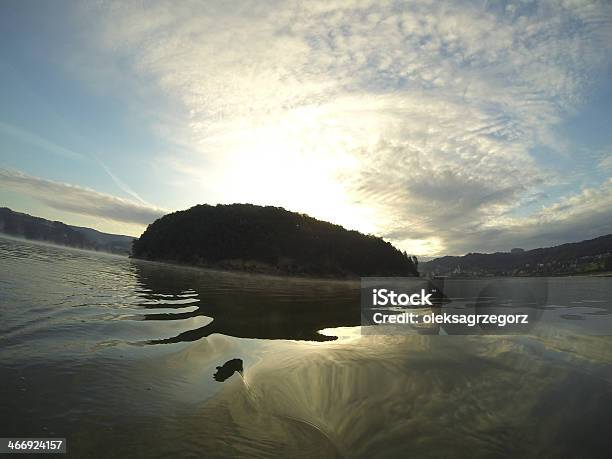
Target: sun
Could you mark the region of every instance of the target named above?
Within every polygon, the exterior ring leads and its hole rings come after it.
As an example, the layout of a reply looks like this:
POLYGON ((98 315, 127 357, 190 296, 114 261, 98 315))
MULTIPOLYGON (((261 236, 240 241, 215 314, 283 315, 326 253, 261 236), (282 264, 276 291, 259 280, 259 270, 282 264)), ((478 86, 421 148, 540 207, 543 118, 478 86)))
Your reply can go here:
POLYGON ((378 229, 376 211, 356 201, 345 178, 359 171, 360 163, 351 152, 351 138, 349 133, 330 128, 330 112, 322 107, 309 106, 265 118, 236 133, 225 142, 227 168, 222 171, 220 183, 225 184, 224 202, 248 202, 256 204, 281 206, 289 210, 300 212, 365 233, 374 233, 378 229))

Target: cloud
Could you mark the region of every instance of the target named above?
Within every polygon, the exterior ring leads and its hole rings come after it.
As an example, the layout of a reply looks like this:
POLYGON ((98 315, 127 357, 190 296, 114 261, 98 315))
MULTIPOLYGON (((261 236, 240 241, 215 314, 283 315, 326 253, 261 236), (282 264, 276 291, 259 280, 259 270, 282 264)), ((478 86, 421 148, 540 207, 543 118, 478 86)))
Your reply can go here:
MULTIPOLYGON (((611 62, 612 9, 606 2, 557 1, 527 2, 444 2, 424 0, 404 3, 371 1, 299 2, 153 2, 149 7, 123 2, 84 7, 79 14, 97 43, 94 55, 104 62, 122 62, 122 78, 148 84, 181 108, 175 121, 164 119, 156 127, 161 134, 190 153, 168 162, 193 190, 207 190, 210 201, 247 201, 279 205, 387 237, 409 251, 435 253, 506 247, 514 234, 524 236, 526 241, 545 241, 551 229, 540 223, 541 212, 516 220, 507 219, 564 180, 553 164, 541 164, 532 152, 542 146, 567 152, 571 148, 552 133, 560 122, 579 111, 611 62)), ((577 211, 558 228, 568 239, 581 239, 591 231, 585 216, 596 209, 577 211)), ((574 211, 585 206, 567 202, 574 211)))
POLYGON ((23 142, 38 148, 52 153, 57 156, 72 160, 79 161, 88 159, 83 155, 79 153, 63 147, 52 142, 47 139, 28 131, 0 121, 0 131, 7 135, 14 137, 23 142))
POLYGON ((612 149, 610 147, 606 149, 605 154, 602 154, 602 158, 598 163, 598 168, 608 173, 612 173, 612 155, 610 152, 612 149))
POLYGON ((147 206, 151 206, 151 204, 146 201, 138 194, 128 185, 120 179, 97 157, 94 158, 112 180, 123 192, 131 196, 137 200, 141 204, 147 206))
MULTIPOLYGON (((552 246, 568 242, 593 238, 609 233, 612 226, 612 179, 608 179, 598 187, 586 188, 572 195, 563 198, 551 205, 543 207, 529 215, 520 217, 507 215, 474 221, 469 224, 451 225, 439 229, 438 236, 449 242, 444 253, 461 254, 468 252, 484 252, 507 251, 514 247, 521 247, 527 249, 552 246)), ((409 228, 402 228, 394 237, 399 240, 406 237, 412 237, 420 232, 413 233, 409 228)))
POLYGON ((166 210, 141 204, 136 202, 95 191, 91 189, 31 176, 15 171, 0 169, 0 187, 4 188, 31 196, 52 208, 77 214, 98 217, 119 222, 146 225, 152 222, 166 213, 166 210))
POLYGON ((128 195, 136 199, 142 204, 151 206, 150 204, 141 198, 133 189, 114 174, 106 164, 97 156, 93 154, 83 154, 64 147, 34 133, 6 123, 0 122, 0 131, 34 147, 51 153, 57 156, 75 161, 86 162, 93 162, 101 167, 104 172, 108 175, 118 188, 128 195))
POLYGON ((516 218, 507 217, 492 223, 488 229, 485 225, 484 233, 491 231, 496 231, 508 239, 514 239, 514 241, 524 241, 532 247, 547 245, 553 245, 571 240, 579 233, 585 239, 609 233, 612 226, 612 177, 597 187, 583 189, 579 192, 563 198, 554 204, 546 206, 526 217, 516 218))

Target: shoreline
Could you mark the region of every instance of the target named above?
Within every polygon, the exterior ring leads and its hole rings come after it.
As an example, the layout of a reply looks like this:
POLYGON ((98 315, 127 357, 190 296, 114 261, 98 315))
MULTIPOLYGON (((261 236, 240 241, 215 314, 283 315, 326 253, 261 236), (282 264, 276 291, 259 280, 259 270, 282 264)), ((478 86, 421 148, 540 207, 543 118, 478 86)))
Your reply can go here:
MULTIPOLYGON (((419 272, 419 276, 402 275, 388 276, 362 276, 354 275, 342 277, 302 273, 288 273, 276 270, 271 267, 266 270, 264 265, 259 265, 253 270, 234 268, 212 264, 193 264, 170 260, 157 260, 134 257, 133 255, 71 246, 42 240, 24 238, 0 232, 0 237, 10 240, 66 249, 82 252, 99 254, 123 258, 128 258, 132 260, 159 263, 175 266, 186 267, 218 272, 236 274, 262 275, 271 277, 295 279, 302 279, 326 281, 357 282, 363 277, 412 277, 430 280, 436 277, 426 273, 419 272)), ((580 273, 563 273, 536 275, 512 275, 480 276, 438 276, 446 279, 471 280, 518 278, 552 278, 575 277, 612 277, 612 271, 601 271, 603 272, 580 273)))
POLYGON ((158 260, 134 257, 130 255, 129 259, 136 262, 142 262, 180 268, 186 268, 195 270, 204 271, 241 276, 262 276, 284 280, 300 280, 322 282, 359 283, 361 278, 360 276, 352 277, 323 277, 314 275, 302 274, 294 274, 278 272, 264 271, 252 271, 237 269, 225 269, 222 267, 211 265, 200 265, 168 260, 158 260))
POLYGON ((31 243, 36 245, 47 246, 58 248, 71 250, 81 252, 99 254, 123 258, 132 258, 129 254, 113 252, 101 250, 96 250, 92 248, 84 248, 67 245, 60 244, 48 241, 35 239, 30 239, 23 237, 16 236, 1 232, 0 233, 0 238, 4 238, 10 240, 21 242, 31 243))

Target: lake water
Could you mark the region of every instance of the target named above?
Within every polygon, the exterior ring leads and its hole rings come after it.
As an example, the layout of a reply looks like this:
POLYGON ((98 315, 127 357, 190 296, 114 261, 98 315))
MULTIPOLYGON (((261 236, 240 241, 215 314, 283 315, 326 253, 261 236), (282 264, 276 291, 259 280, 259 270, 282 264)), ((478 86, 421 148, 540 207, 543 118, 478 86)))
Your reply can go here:
POLYGON ((192 269, 0 238, 0 437, 67 437, 69 457, 97 458, 256 457, 319 458, 478 457, 610 457, 612 453, 612 338, 600 329, 597 337, 575 327, 586 320, 608 320, 612 309, 612 278, 565 278, 548 280, 548 292, 558 321, 545 322, 527 335, 491 336, 444 336, 415 333, 404 337, 361 334, 358 283, 279 278, 192 269))

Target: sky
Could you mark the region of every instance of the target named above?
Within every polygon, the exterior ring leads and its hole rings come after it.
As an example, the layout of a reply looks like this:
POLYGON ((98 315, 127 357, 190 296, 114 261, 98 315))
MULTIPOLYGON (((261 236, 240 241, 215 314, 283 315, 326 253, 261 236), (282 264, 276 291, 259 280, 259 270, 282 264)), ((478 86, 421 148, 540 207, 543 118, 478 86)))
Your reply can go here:
POLYGON ((46 218, 105 231, 137 236, 160 215, 204 203, 248 203, 279 206, 384 238, 412 255, 429 256, 527 249, 583 240, 612 232, 612 3, 605 1, 370 1, 189 1, 51 2, 4 0, 0 5, 0 123, 0 205, 46 218))

